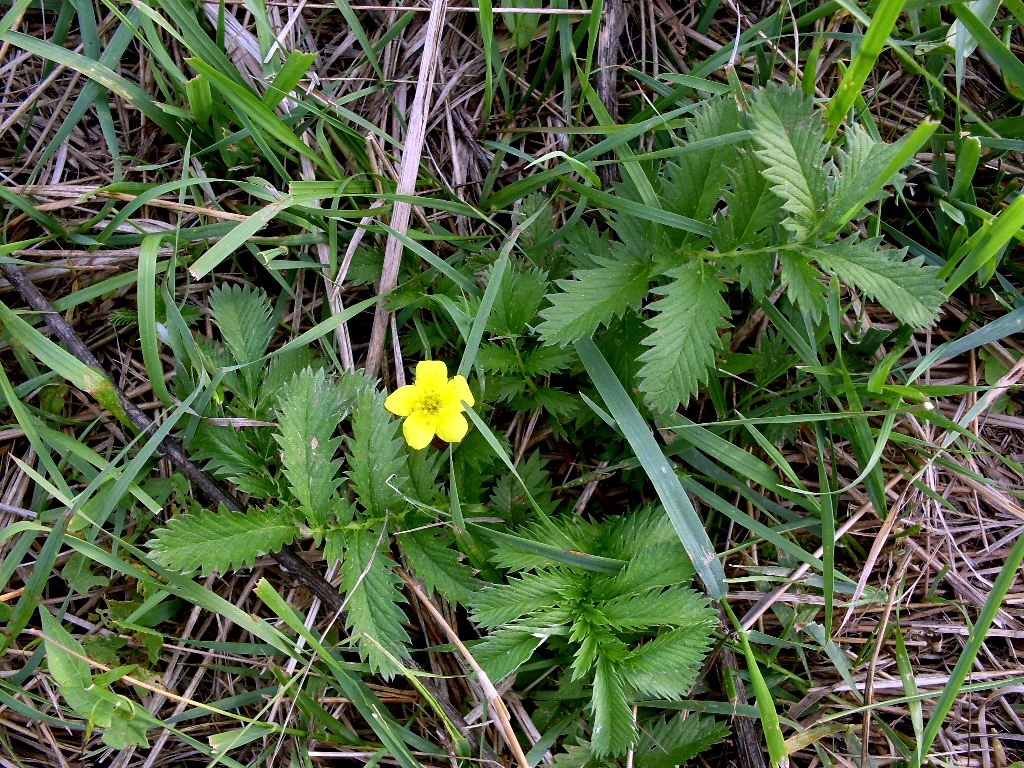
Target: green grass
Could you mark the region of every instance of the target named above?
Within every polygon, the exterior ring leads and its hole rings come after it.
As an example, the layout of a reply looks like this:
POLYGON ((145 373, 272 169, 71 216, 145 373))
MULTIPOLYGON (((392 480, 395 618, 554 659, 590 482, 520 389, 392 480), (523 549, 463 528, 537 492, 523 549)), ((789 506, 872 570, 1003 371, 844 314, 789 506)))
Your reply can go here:
POLYGON ((621 3, 450 6, 425 125, 410 125, 427 14, 411 8, 368 11, 342 0, 329 7, 200 5, 172 0, 131 5, 5 3, 0 25, 5 81, 0 265, 12 285, 0 292, 0 625, 0 751, 20 764, 122 763, 321 766, 347 759, 418 766, 483 762, 659 768, 695 759, 747 764, 740 740, 753 737, 771 765, 905 763, 914 767, 977 760, 980 749, 1019 761, 1013 692, 1024 677, 1011 638, 1021 586, 1019 415, 1022 207, 1018 186, 1024 138, 1021 3, 796 3, 761 18, 752 7, 709 2, 676 19, 656 4, 630 4, 618 50, 600 43, 602 17, 621 3), (464 441, 412 451, 384 400, 427 358, 468 379, 475 399, 464 441), (408 135, 426 130, 414 195, 399 194, 408 135), (396 287, 378 294, 388 239, 403 246, 396 287), (618 78, 617 118, 594 88, 600 72, 618 78), (376 308, 387 310, 387 338, 368 349, 376 308), (380 380, 351 370, 380 357, 380 380), (987 720, 954 718, 984 703, 987 720), (409 203, 410 223, 391 217, 409 203))

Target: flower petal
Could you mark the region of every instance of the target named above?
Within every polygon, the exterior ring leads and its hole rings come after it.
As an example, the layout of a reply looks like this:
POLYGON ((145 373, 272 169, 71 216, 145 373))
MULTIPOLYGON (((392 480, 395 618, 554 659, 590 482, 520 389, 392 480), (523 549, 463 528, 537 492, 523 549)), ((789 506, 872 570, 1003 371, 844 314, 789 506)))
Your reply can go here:
POLYGON ((411 414, 420 397, 420 393, 414 385, 405 385, 396 390, 387 397, 384 404, 385 408, 390 412, 398 416, 405 417, 411 414))
POLYGON ((443 391, 448 380, 446 364, 442 361, 430 360, 432 361, 422 361, 417 364, 415 376, 415 385, 426 390, 437 392, 443 391))
POLYGON ((454 409, 444 409, 438 413, 436 427, 437 435, 443 440, 450 443, 458 442, 462 440, 468 432, 469 425, 465 417, 458 411, 454 409))
POLYGON ((403 434, 409 446, 417 450, 423 449, 430 444, 434 436, 438 419, 436 415, 430 415, 417 411, 408 416, 403 423, 403 434))
POLYGON ((458 404, 464 400, 467 405, 471 406, 475 405, 475 400, 465 377, 461 375, 456 375, 448 382, 445 394, 446 406, 449 400, 454 405, 458 405, 460 411, 464 409, 458 404))

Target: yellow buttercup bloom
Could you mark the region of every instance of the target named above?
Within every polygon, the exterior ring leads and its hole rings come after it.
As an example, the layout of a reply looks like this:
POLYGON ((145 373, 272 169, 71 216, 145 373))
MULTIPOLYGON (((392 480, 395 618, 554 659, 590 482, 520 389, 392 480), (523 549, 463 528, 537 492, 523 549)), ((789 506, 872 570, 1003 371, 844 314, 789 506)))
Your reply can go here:
POLYGON ((385 407, 389 412, 404 418, 403 433, 407 443, 413 448, 419 450, 431 443, 435 434, 448 443, 461 441, 468 432, 468 422, 462 414, 465 409, 461 401, 472 407, 475 402, 464 376, 458 375, 448 379, 446 363, 439 361, 422 361, 417 364, 414 384, 402 386, 386 398, 385 407))

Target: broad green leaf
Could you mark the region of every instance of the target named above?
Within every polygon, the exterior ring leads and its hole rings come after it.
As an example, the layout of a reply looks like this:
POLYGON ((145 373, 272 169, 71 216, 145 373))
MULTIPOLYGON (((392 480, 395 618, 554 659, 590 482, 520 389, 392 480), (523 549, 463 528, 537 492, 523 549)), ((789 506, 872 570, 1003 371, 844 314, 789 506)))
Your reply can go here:
POLYGON ((224 342, 237 364, 242 365, 256 361, 263 357, 267 350, 276 324, 272 318, 272 311, 269 299, 264 291, 252 289, 238 285, 225 284, 210 291, 209 303, 213 318, 224 342))
POLYGON ((543 634, 524 628, 513 627, 499 630, 472 647, 472 654, 495 684, 512 674, 529 659, 545 639, 543 634))
POLYGON ((478 625, 486 627, 497 627, 556 605, 561 598, 561 593, 573 583, 574 579, 570 573, 557 569, 546 569, 539 573, 528 573, 512 578, 504 585, 490 586, 477 593, 471 600, 474 620, 478 625))
POLYGON ((59 687, 60 693, 77 715, 88 720, 90 728, 95 725, 101 727, 103 742, 112 749, 123 750, 133 745, 148 747, 146 711, 126 697, 116 694, 103 684, 100 677, 92 678, 84 647, 43 607, 39 607, 48 667, 59 687))
POLYGON ((336 496, 340 478, 341 461, 335 457, 342 438, 336 435, 339 422, 344 417, 347 403, 344 390, 333 379, 329 379, 322 369, 306 369, 295 376, 285 387, 279 398, 279 433, 274 436, 280 446, 285 475, 293 493, 310 519, 321 525, 326 523, 326 514, 336 496))
POLYGON ((783 251, 780 255, 782 281, 786 286, 787 296, 796 306, 816 323, 821 317, 825 309, 825 288, 821 279, 821 272, 812 265, 807 257, 800 253, 792 251, 783 251))
POLYGON ((707 221, 719 203, 728 178, 729 169, 734 165, 737 149, 735 144, 709 144, 705 147, 700 142, 738 131, 740 127, 740 112, 735 99, 730 95, 711 99, 702 104, 688 125, 687 131, 689 143, 700 149, 683 154, 673 163, 668 164, 664 172, 665 180, 659 194, 666 210, 701 221, 707 221))
POLYGON ((707 598, 689 589, 677 587, 665 590, 655 589, 638 594, 628 595, 609 600, 602 607, 602 612, 610 625, 621 629, 637 629, 662 625, 673 626, 687 626, 708 624, 715 615, 709 611, 707 598))
POLYGON ((710 645, 714 616, 713 612, 705 608, 704 615, 689 625, 663 633, 653 640, 640 646, 620 667, 623 675, 630 685, 642 693, 660 698, 676 698, 686 694, 695 681, 710 645))
POLYGON ((791 214, 783 223, 799 240, 807 239, 819 225, 826 200, 825 128, 811 101, 798 90, 786 87, 770 87, 752 96, 750 113, 755 129, 751 137, 758 147, 756 154, 764 166, 764 174, 771 184, 773 192, 781 198, 783 208, 791 214))
POLYGON ((854 235, 847 239, 824 247, 807 248, 803 251, 824 269, 835 274, 843 281, 854 286, 871 298, 877 301, 906 324, 917 327, 931 325, 944 300, 941 282, 938 277, 938 268, 924 264, 923 256, 904 262, 905 250, 878 249, 880 238, 857 242, 854 235))
MULTIPOLYGON (((736 165, 730 170, 728 189, 724 192, 725 212, 715 217, 711 237, 716 249, 723 252, 758 244, 764 237, 762 233, 780 221, 781 200, 770 188, 768 178, 762 173, 760 164, 750 151, 744 150, 736 153, 736 165)), ((767 254, 759 253, 755 258, 768 267, 771 273, 772 259, 767 254)))
POLYGON ((618 662, 602 652, 597 657, 592 694, 593 727, 591 744, 594 752, 598 757, 613 754, 622 754, 635 744, 637 731, 630 705, 618 669, 618 662))
POLYGON ((447 535, 440 535, 433 529, 421 529, 402 533, 397 539, 408 563, 417 577, 422 580, 427 589, 440 595, 452 603, 466 604, 473 592, 479 587, 479 583, 468 566, 463 563, 457 550, 450 545, 447 535))
POLYGON ((393 505, 403 502, 401 496, 391 487, 392 483, 400 487, 403 483, 406 456, 402 438, 398 436, 400 422, 384 409, 385 394, 371 388, 366 388, 358 395, 352 417, 352 436, 347 440, 349 470, 347 474, 358 499, 369 515, 382 518, 393 505))
POLYGON ((47 664, 52 675, 62 689, 74 689, 83 690, 91 685, 91 671, 86 656, 86 652, 82 646, 45 607, 40 606, 40 615, 47 656, 47 664))

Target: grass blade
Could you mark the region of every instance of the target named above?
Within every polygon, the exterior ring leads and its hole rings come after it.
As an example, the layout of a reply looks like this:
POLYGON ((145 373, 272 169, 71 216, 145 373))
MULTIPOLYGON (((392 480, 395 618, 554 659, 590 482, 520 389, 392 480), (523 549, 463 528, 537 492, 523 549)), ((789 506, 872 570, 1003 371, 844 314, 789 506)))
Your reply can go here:
POLYGON ((702 522, 674 470, 655 440, 653 433, 593 341, 585 338, 575 342, 574 346, 605 404, 651 480, 677 534, 708 594, 715 600, 722 600, 728 594, 724 569, 716 554, 702 522))
POLYGON ((892 0, 879 4, 875 9, 871 22, 856 54, 825 111, 825 119, 830 127, 831 135, 835 135, 855 101, 862 91, 864 85, 885 45, 905 5, 905 0, 892 0))
POLYGON ((943 689, 910 761, 909 768, 921 768, 951 709, 956 701, 986 638, 988 632, 1004 599, 1020 574, 1021 563, 1024 558, 1024 536, 1019 536, 999 573, 972 629, 968 640, 946 684, 943 689))

